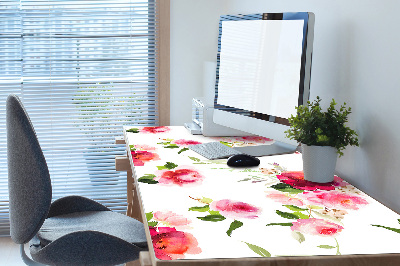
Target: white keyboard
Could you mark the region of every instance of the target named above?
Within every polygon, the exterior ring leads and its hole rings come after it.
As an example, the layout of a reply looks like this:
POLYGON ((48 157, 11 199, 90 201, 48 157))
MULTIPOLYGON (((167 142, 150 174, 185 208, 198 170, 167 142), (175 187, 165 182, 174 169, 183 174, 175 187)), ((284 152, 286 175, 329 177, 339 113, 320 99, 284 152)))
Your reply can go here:
POLYGON ((227 158, 233 155, 239 154, 243 154, 240 152, 219 142, 211 142, 207 143, 194 145, 190 145, 189 148, 190 149, 194 151, 208 159, 212 159, 210 160, 216 159, 227 158))

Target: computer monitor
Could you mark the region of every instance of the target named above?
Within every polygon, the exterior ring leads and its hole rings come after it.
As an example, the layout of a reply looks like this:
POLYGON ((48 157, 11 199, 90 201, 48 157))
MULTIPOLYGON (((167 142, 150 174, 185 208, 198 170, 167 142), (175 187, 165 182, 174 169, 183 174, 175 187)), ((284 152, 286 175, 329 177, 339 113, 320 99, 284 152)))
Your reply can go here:
POLYGON ((237 149, 245 153, 256 156, 290 153, 295 151, 297 147, 296 141, 287 139, 284 131, 289 128, 288 118, 296 112, 295 106, 306 104, 309 99, 314 25, 314 14, 309 12, 289 13, 270 13, 246 15, 231 15, 221 16, 219 33, 214 106, 213 119, 215 123, 250 133, 256 135, 270 138, 276 140, 273 144, 254 147, 242 147, 237 149))

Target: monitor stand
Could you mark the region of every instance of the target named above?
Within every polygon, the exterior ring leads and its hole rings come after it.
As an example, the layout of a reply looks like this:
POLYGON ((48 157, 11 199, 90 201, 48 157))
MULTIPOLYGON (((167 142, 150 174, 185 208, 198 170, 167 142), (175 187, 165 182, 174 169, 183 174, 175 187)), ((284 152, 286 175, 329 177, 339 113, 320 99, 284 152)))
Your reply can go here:
POLYGON ((234 149, 243 153, 253 156, 258 157, 263 156, 267 156, 284 154, 288 154, 293 153, 298 150, 298 146, 293 145, 284 143, 283 142, 275 141, 273 144, 265 145, 250 146, 240 147, 234 147, 234 149))

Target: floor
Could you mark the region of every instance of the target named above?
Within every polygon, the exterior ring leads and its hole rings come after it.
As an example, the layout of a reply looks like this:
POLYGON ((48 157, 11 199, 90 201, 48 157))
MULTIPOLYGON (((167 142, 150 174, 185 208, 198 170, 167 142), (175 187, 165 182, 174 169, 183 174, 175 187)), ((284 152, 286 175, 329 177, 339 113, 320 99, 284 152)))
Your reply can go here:
POLYGON ((20 253, 20 246, 12 242, 11 238, 9 237, 0 237, 0 266, 21 266, 25 265, 21 258, 20 253))
MULTIPOLYGON (((16 244, 12 241, 10 237, 0 237, 0 266, 24 266, 25 264, 22 260, 20 253, 20 246, 16 244)), ((124 265, 129 266, 140 266, 140 264, 138 260, 136 261, 130 262, 124 265)), ((29 254, 29 251, 26 244, 25 246, 25 250, 26 254, 29 254)))

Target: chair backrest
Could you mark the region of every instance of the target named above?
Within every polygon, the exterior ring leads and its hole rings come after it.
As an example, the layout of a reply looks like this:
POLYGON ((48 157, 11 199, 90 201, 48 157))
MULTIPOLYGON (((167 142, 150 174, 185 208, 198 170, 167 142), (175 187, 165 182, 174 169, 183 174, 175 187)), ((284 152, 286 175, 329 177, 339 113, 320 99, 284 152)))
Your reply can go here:
POLYGON ((13 241, 18 244, 26 243, 35 236, 46 218, 51 204, 52 192, 50 176, 46 162, 35 132, 28 115, 20 99, 15 95, 9 95, 7 99, 6 110, 7 134, 8 179, 9 195, 10 233, 13 241))

